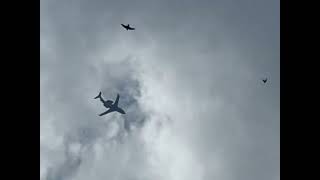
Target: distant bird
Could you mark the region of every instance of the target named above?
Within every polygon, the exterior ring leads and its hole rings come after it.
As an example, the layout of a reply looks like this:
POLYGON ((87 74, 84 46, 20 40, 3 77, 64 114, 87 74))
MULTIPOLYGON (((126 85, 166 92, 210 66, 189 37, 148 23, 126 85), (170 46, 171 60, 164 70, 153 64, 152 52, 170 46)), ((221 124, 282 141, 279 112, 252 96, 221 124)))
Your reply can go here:
POLYGON ((135 30, 135 28, 129 26, 131 25, 127 24, 128 25, 121 24, 127 31, 130 30, 135 30))
POLYGON ((263 83, 266 83, 267 82, 267 78, 263 79, 262 78, 263 83))

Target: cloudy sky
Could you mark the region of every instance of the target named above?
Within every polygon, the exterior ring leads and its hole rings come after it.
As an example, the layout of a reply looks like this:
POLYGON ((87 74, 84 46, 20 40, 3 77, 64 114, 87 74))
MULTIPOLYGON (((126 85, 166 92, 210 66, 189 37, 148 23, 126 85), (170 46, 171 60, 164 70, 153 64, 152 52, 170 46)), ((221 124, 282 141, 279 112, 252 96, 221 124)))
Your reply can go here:
POLYGON ((41 95, 40 157, 40 180, 216 180, 279 180, 280 168, 280 43, 279 0, 127 0, 41 0, 40 14, 41 73, 40 86, 41 95), (126 112, 125 116, 114 112, 102 117, 97 116, 106 110, 98 100, 93 99, 101 91, 105 99, 115 99, 117 93, 121 94, 119 104, 126 112), (121 27, 120 23, 129 24, 135 27, 136 31, 127 31, 121 27), (267 76, 269 80, 265 85, 260 81, 267 76))

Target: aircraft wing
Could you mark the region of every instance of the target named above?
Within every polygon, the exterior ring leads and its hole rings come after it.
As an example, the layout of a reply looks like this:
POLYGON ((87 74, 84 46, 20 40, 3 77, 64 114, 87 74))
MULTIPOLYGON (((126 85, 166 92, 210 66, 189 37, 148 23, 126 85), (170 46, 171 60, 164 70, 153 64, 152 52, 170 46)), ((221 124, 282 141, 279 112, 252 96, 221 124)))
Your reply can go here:
POLYGON ((106 111, 98 115, 101 116, 102 116, 109 113, 114 111, 114 110, 110 108, 111 109, 109 109, 106 111))
POLYGON ((120 97, 118 93, 117 96, 117 97, 114 103, 114 106, 118 107, 118 102, 120 97))

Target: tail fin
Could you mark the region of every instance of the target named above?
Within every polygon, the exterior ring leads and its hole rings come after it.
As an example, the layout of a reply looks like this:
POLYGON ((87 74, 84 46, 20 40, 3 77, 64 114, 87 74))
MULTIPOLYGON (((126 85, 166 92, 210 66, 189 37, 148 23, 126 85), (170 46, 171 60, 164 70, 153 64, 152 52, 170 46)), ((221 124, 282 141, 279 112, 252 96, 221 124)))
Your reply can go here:
POLYGON ((101 96, 101 92, 99 92, 98 97, 97 95, 94 99, 100 98, 101 96))

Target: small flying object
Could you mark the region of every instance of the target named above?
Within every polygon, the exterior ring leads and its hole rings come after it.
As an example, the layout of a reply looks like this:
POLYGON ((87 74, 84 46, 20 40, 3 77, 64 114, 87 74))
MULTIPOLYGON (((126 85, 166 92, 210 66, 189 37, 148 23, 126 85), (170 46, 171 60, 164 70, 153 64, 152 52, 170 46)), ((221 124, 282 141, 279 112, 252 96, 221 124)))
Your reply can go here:
POLYGON ((266 83, 267 82, 267 78, 263 79, 262 78, 263 83, 266 83))
POLYGON ((130 30, 135 30, 135 28, 129 26, 131 25, 127 24, 128 25, 121 24, 127 31, 130 30))
POLYGON ((120 97, 118 93, 116 99, 114 103, 113 102, 112 100, 108 100, 106 101, 102 98, 101 93, 101 92, 98 93, 100 94, 93 99, 95 99, 99 98, 100 100, 106 108, 110 108, 108 110, 98 115, 101 116, 102 116, 109 113, 117 111, 116 112, 122 113, 120 114, 125 114, 125 111, 119 107, 118 106, 118 102, 120 97))

